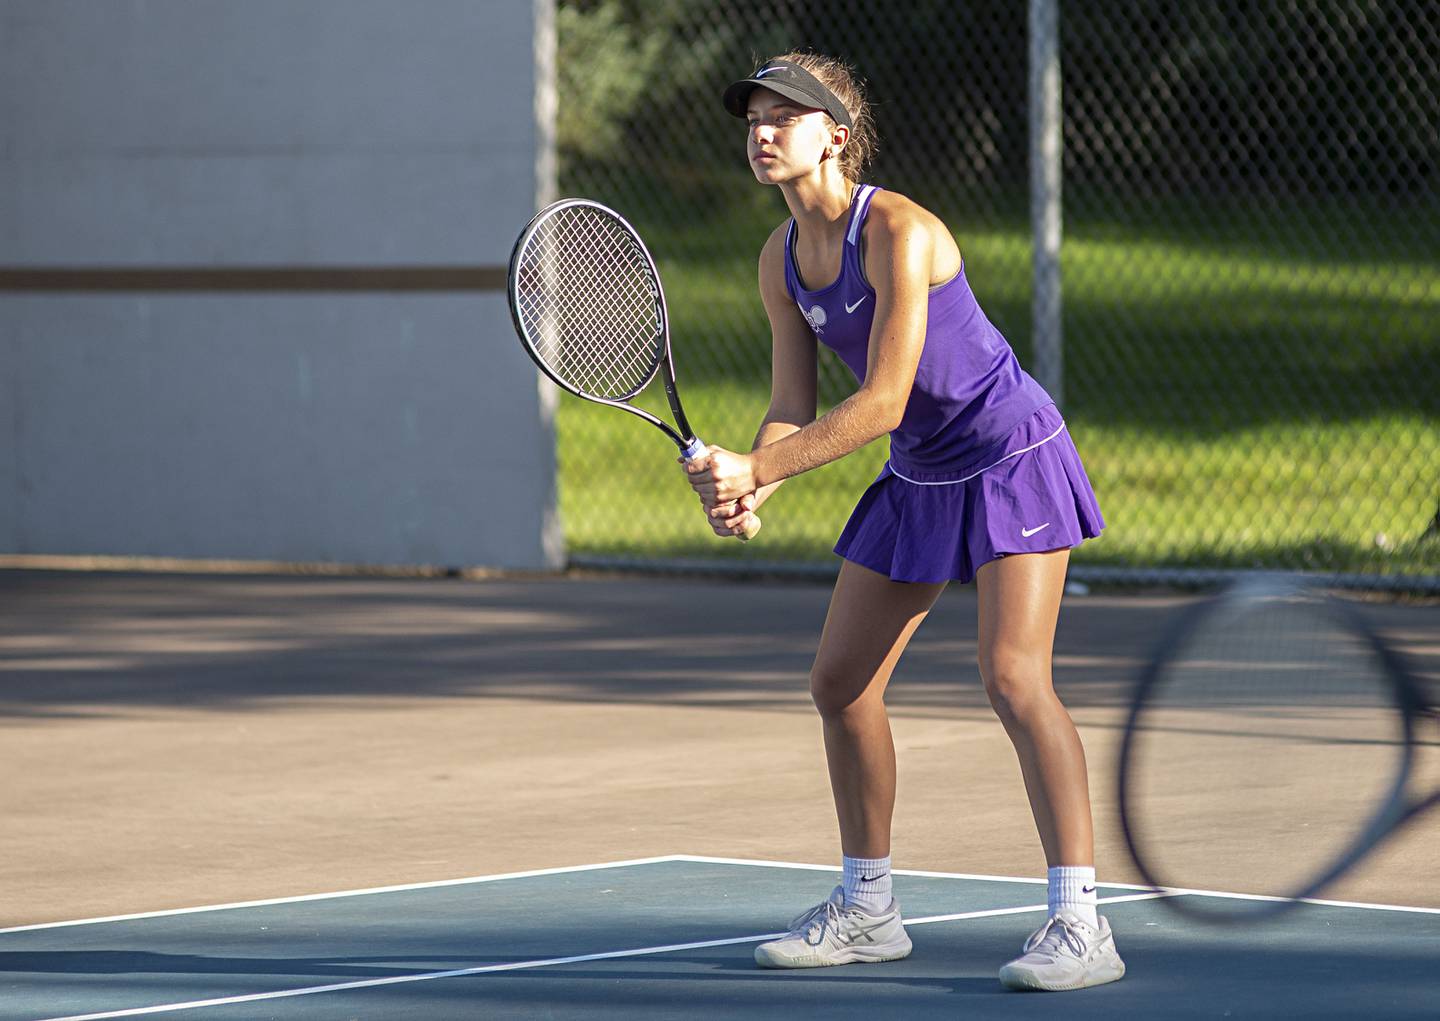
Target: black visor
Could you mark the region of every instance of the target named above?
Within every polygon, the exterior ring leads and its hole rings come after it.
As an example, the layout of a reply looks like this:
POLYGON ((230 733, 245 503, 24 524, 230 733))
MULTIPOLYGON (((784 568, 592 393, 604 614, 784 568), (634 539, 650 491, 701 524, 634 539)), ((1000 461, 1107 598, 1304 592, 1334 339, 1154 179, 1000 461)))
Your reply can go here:
POLYGON ((757 70, 751 77, 732 83, 723 93, 723 102, 729 113, 742 118, 746 117, 749 94, 757 87, 767 88, 786 98, 808 107, 825 110, 835 122, 853 130, 852 118, 839 98, 812 74, 800 66, 784 61, 774 61, 757 70))

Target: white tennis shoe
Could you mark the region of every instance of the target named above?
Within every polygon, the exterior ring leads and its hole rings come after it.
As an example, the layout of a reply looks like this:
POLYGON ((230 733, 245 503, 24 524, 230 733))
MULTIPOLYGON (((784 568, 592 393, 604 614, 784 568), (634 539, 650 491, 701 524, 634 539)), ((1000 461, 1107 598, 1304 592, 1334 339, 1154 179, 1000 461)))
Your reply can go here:
POLYGON ((1118 953, 1108 920, 1100 916, 1097 929, 1071 913, 1063 912, 1050 918, 1026 940, 1021 956, 1003 966, 998 973, 1001 983, 1010 989, 1056 991, 1078 989, 1115 981, 1124 976, 1125 966, 1118 953))
POLYGON ((845 905, 842 887, 837 886, 826 900, 790 922, 787 936, 756 946, 754 956, 758 966, 772 968, 807 968, 832 966, 858 962, 872 963, 902 959, 911 953, 912 944, 903 926, 898 905, 893 899, 886 912, 875 916, 858 907, 845 905))

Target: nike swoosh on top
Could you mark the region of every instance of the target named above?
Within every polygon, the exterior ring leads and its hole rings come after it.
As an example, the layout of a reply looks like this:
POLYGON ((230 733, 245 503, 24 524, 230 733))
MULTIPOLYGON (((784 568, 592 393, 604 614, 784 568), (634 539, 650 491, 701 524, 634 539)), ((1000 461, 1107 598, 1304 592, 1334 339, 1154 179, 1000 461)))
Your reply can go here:
POLYGON ((865 295, 852 305, 846 302, 845 306, 847 313, 851 313, 863 303, 869 295, 865 295))
POLYGON ((1050 523, 1048 522, 1030 529, 1021 528, 1022 537, 1028 537, 1048 527, 1050 523))

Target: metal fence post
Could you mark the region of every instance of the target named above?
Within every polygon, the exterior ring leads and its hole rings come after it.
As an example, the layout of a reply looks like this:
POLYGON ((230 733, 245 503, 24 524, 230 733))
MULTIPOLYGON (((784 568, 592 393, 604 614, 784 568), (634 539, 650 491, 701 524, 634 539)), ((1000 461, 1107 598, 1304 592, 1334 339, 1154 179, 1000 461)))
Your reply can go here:
POLYGON ((1035 376, 1057 403, 1063 407, 1063 375, 1060 258, 1062 228, 1061 207, 1062 161, 1060 57, 1057 0, 1029 0, 1029 64, 1028 109, 1030 148, 1031 214, 1033 245, 1033 350, 1035 376))

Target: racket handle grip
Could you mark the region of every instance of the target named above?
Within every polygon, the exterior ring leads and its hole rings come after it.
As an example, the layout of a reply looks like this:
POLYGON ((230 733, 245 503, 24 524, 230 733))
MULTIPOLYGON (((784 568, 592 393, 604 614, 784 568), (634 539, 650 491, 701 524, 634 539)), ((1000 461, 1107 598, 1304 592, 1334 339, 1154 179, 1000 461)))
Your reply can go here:
MULTIPOLYGON (((688 444, 681 451, 682 457, 688 462, 704 455, 708 449, 707 445, 697 437, 692 437, 688 444)), ((751 512, 745 531, 737 536, 741 541, 748 541, 756 535, 761 527, 761 520, 751 512)))

